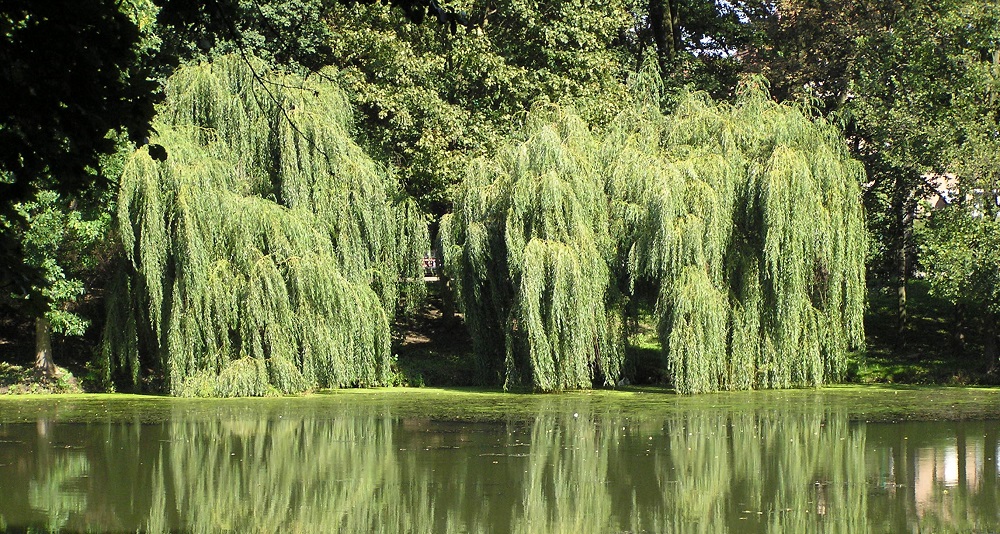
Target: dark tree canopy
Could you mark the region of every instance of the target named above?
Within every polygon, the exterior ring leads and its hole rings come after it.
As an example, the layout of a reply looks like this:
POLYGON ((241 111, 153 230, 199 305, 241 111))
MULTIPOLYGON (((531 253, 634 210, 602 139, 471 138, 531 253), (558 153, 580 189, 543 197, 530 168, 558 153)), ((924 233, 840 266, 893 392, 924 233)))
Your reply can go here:
POLYGON ((114 151, 114 142, 107 137, 108 132, 124 128, 136 138, 144 137, 153 114, 156 84, 145 77, 139 66, 138 46, 140 37, 139 29, 120 9, 117 0, 91 0, 87 2, 10 0, 0 6, 0 87, 4 96, 0 100, 0 188, 1 210, 6 211, 12 202, 29 197, 42 177, 52 177, 48 186, 63 192, 74 192, 91 184, 100 155, 114 151))
POLYGON ((111 132, 125 130, 134 140, 146 137, 157 97, 157 85, 145 75, 140 54, 140 31, 123 11, 118 0, 65 1, 4 0, 0 5, 0 224, 0 286, 5 294, 27 295, 33 286, 45 286, 44 273, 28 265, 19 235, 27 224, 16 204, 34 200, 40 190, 50 190, 69 198, 85 193, 97 196, 104 187, 98 172, 99 160, 117 148, 111 132))
MULTIPOLYGON (((294 65, 315 71, 334 62, 331 40, 336 38, 327 23, 335 4, 374 4, 376 0, 286 0, 271 2, 256 0, 214 0, 207 2, 188 0, 154 0, 159 7, 158 22, 164 30, 164 52, 175 59, 194 57, 214 49, 225 53, 242 50, 284 65, 294 65)), ((466 13, 441 5, 435 0, 390 0, 389 5, 400 9, 408 21, 418 24, 432 20, 449 26, 453 33, 459 25, 468 26, 472 23, 466 13)))

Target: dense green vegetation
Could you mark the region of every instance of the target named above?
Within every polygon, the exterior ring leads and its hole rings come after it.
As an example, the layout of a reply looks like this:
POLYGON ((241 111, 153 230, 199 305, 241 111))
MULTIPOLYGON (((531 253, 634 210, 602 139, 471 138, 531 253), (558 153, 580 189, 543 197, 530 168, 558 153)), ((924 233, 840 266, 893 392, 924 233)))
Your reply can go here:
POLYGON ((480 0, 359 2, 218 0, 202 4, 178 0, 95 1, 91 4, 11 2, 0 8, 0 86, 9 89, 0 111, 0 360, 50 376, 66 366, 93 389, 120 388, 185 395, 265 395, 334 387, 422 383, 421 366, 436 378, 554 391, 653 380, 686 392, 818 385, 843 379, 883 380, 872 368, 948 361, 963 382, 996 382, 1000 376, 1000 253, 1000 7, 985 1, 720 2, 711 0, 485 2, 480 0), (424 305, 420 259, 434 247, 444 256, 446 276, 433 309, 424 305), (444 341, 447 370, 413 344, 425 334, 470 340, 463 349, 444 341), (422 316, 436 316, 445 327, 412 333, 422 316), (947 206, 930 208, 935 194, 948 198, 947 206), (942 334, 928 341, 928 320, 942 334))
POLYGON ((418 256, 428 247, 425 223, 388 174, 356 146, 348 135, 350 108, 340 90, 321 78, 311 80, 270 70, 257 60, 229 56, 179 69, 166 83, 166 98, 154 126, 169 157, 159 163, 150 150, 140 150, 124 165, 117 202, 118 231, 125 258, 112 290, 101 362, 109 379, 112 366, 127 366, 138 383, 144 357, 155 357, 151 365, 162 366, 170 393, 181 395, 240 396, 297 392, 316 387, 371 386, 388 384, 390 357, 389 321, 398 302, 420 297, 418 256))
POLYGON ((527 117, 527 141, 501 149, 496 159, 472 162, 459 195, 455 217, 445 216, 441 232, 449 274, 454 277, 483 378, 509 386, 522 384, 542 390, 574 389, 617 382, 622 362, 622 320, 610 286, 614 276, 608 262, 614 256, 610 228, 612 222, 597 157, 601 149, 582 120, 573 113, 542 103, 527 117))
POLYGON ((792 106, 775 105, 764 91, 750 86, 734 105, 717 106, 699 95, 686 96, 668 118, 647 103, 660 100, 655 89, 638 84, 634 108, 624 113, 602 134, 594 135, 574 113, 541 105, 527 117, 527 141, 501 150, 496 160, 473 163, 456 203, 455 214, 442 221, 443 251, 455 280, 481 365, 488 377, 501 372, 504 384, 525 383, 541 391, 617 383, 622 365, 624 311, 630 301, 651 297, 635 287, 652 287, 667 370, 675 387, 682 392, 783 387, 838 380, 845 372, 847 350, 861 346, 864 293, 864 233, 859 190, 862 168, 849 158, 834 129, 792 106))

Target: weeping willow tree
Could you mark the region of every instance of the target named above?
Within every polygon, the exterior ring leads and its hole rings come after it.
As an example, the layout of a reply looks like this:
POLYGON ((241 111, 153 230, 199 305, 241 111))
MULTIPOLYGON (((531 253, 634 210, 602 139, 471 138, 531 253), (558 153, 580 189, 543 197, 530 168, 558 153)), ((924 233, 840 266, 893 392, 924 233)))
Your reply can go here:
POLYGON ((521 385, 544 391, 589 387, 594 383, 615 383, 622 364, 622 332, 620 314, 611 282, 612 241, 609 232, 608 202, 594 156, 598 145, 585 124, 575 114, 552 104, 537 105, 526 117, 526 141, 503 148, 495 158, 472 163, 456 202, 455 213, 444 218, 441 230, 446 267, 456 281, 460 301, 474 340, 474 349, 485 381, 502 381, 505 387, 521 385))
POLYGON ((527 141, 471 166, 454 214, 443 223, 446 263, 456 280, 479 357, 488 376, 520 379, 540 390, 590 386, 595 375, 612 384, 621 369, 621 310, 653 294, 667 368, 676 388, 682 393, 823 384, 842 375, 848 351, 863 342, 864 230, 860 193, 863 166, 849 157, 836 128, 813 116, 807 107, 774 103, 762 87, 747 85, 735 105, 717 104, 700 94, 687 95, 669 117, 659 112, 659 83, 654 74, 637 76, 634 104, 600 135, 594 135, 573 115, 548 106, 535 110, 527 122, 527 141))
MULTIPOLYGON (((845 369, 847 351, 863 342, 864 268, 864 229, 859 190, 864 168, 849 157, 837 130, 800 106, 774 103, 763 88, 750 85, 734 105, 716 104, 696 93, 683 100, 673 114, 649 127, 647 120, 626 119, 613 136, 619 143, 651 128, 660 132, 658 156, 637 174, 625 171, 624 194, 646 208, 635 232, 618 248, 630 250, 631 277, 654 280, 658 287, 657 306, 660 336, 669 371, 678 392, 693 393, 723 389, 783 388, 799 385, 817 385, 839 378, 845 369)), ((609 165, 609 174, 622 173, 617 165, 609 165)), ((622 154, 629 149, 607 148, 622 154)))
POLYGON ((156 122, 157 143, 166 149, 166 159, 154 149, 142 148, 127 162, 119 186, 117 228, 126 261, 114 285, 102 356, 106 371, 117 365, 129 368, 134 380, 140 380, 142 354, 154 355, 172 394, 228 396, 294 392, 316 387, 367 386, 385 384, 390 372, 389 322, 401 297, 415 298, 421 289, 418 259, 427 245, 426 227, 410 200, 403 198, 393 178, 363 153, 350 137, 350 108, 342 92, 324 76, 305 78, 272 70, 253 59, 223 57, 208 63, 182 68, 167 81, 165 101, 156 122))

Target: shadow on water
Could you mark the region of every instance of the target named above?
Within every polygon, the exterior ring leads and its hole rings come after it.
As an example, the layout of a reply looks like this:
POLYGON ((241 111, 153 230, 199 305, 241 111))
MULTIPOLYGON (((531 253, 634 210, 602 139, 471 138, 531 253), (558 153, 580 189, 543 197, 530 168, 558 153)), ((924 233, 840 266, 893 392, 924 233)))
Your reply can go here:
POLYGON ((124 408, 114 417, 85 421, 40 415, 34 422, 0 423, 0 527, 13 529, 224 532, 686 532, 815 532, 990 531, 1000 529, 998 471, 998 424, 997 420, 866 423, 821 395, 805 395, 765 404, 736 406, 721 402, 702 409, 686 408, 659 414, 633 411, 628 403, 567 401, 567 396, 531 397, 533 417, 486 421, 461 421, 435 415, 420 416, 396 404, 245 402, 202 404, 160 402, 156 419, 139 409, 130 421, 124 408))

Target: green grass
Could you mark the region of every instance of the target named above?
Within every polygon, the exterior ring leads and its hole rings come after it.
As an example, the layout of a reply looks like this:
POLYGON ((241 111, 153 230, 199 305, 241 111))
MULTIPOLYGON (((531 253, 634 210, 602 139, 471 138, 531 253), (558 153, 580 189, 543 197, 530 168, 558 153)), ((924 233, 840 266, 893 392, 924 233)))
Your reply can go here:
POLYGON ((647 313, 641 317, 636 331, 629 338, 625 351, 626 360, 624 372, 624 376, 629 383, 637 385, 664 385, 669 383, 669 377, 663 362, 662 352, 655 326, 655 321, 651 315, 647 313))
POLYGON ((0 395, 48 394, 59 393, 82 393, 82 389, 73 374, 59 366, 53 376, 47 376, 37 371, 33 368, 0 361, 0 395))
POLYGON ((413 316, 397 322, 395 329, 398 333, 393 344, 395 359, 395 375, 392 385, 417 387, 434 386, 470 386, 476 384, 476 371, 471 339, 459 316, 455 315, 445 301, 447 290, 440 281, 428 284, 428 297, 424 306, 413 316))
POLYGON ((189 399, 121 394, 95 394, 0 396, 0 423, 30 422, 46 418, 61 422, 127 421, 160 422, 179 416, 192 420, 215 420, 226 417, 280 417, 286 415, 312 415, 326 417, 339 413, 358 415, 387 413, 394 416, 467 421, 501 421, 530 420, 542 414, 626 414, 630 417, 663 416, 695 410, 749 412, 778 410, 791 413, 821 407, 834 413, 845 413, 851 420, 866 421, 1000 419, 1000 388, 879 385, 854 385, 790 390, 725 392, 688 396, 677 395, 670 389, 645 386, 606 390, 573 391, 556 394, 513 393, 481 388, 388 388, 335 390, 294 397, 228 399, 189 399))
POLYGON ((897 383, 956 385, 997 384, 1000 377, 990 374, 991 363, 984 358, 982 341, 971 328, 964 347, 960 351, 954 339, 954 307, 949 303, 930 294, 928 284, 922 280, 912 280, 908 286, 907 297, 908 326, 902 344, 896 332, 896 313, 897 299, 894 288, 872 289, 869 294, 869 308, 866 314, 866 348, 851 359, 848 381, 860 383, 897 383))

